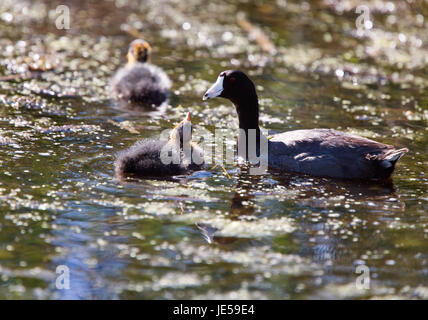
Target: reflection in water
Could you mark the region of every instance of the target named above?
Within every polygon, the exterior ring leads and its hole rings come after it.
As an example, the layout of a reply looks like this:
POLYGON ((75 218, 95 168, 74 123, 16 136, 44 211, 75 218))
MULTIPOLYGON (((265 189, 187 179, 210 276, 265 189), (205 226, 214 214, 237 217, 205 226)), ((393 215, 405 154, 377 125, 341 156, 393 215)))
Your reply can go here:
MULTIPOLYGON (((325 209, 311 221, 302 213, 291 210, 281 211, 281 215, 290 215, 295 219, 299 226, 294 234, 300 245, 300 251, 302 255, 312 257, 315 262, 330 264, 348 259, 354 260, 358 258, 353 250, 347 247, 347 240, 343 238, 343 234, 337 229, 337 225, 331 226, 331 217, 339 216, 338 212, 332 214, 331 208, 349 208, 357 206, 368 207, 371 211, 377 207, 381 210, 393 210, 397 212, 403 212, 405 208, 405 203, 399 199, 399 195, 396 188, 391 180, 380 182, 348 181, 319 178, 284 172, 274 174, 268 185, 262 176, 253 176, 248 174, 248 168, 242 167, 238 175, 234 196, 231 201, 230 212, 231 219, 239 219, 239 216, 251 216, 256 213, 254 202, 259 197, 270 194, 272 185, 284 188, 278 194, 288 200, 294 200, 303 208, 311 208, 311 212, 316 208, 325 209)), ((377 224, 378 215, 374 212, 365 216, 365 224, 377 224)), ((351 209, 347 216, 343 214, 344 224, 353 222, 355 209, 351 209)), ((355 239, 366 234, 366 230, 355 230, 350 232, 355 239)))
POLYGON ((295 195, 294 200, 305 208, 310 208, 310 214, 315 216, 310 218, 300 214, 297 215, 297 220, 300 225, 295 234, 301 246, 301 254, 313 257, 315 262, 331 264, 343 261, 347 255, 351 261, 358 258, 347 243, 350 236, 357 241, 366 230, 347 230, 348 224, 352 224, 354 220, 359 221, 363 218, 365 224, 369 225, 378 220, 378 216, 374 212, 363 216, 354 217, 355 207, 368 208, 372 211, 377 207, 381 210, 389 209, 386 204, 392 204, 395 211, 400 212, 404 211, 405 205, 400 199, 396 189, 391 181, 375 182, 352 181, 315 178, 304 176, 297 176, 290 173, 276 174, 275 177, 280 185, 286 187, 288 191, 295 195), (338 217, 342 218, 341 224, 336 224, 333 220, 338 217), (319 212, 313 214, 314 208, 325 209, 319 212), (349 236, 344 237, 348 232, 349 236))
POLYGON ((85 299, 118 299, 115 289, 110 283, 110 279, 117 279, 123 272, 128 263, 117 258, 118 251, 106 241, 114 241, 120 243, 127 242, 129 238, 113 236, 115 233, 115 222, 113 210, 108 210, 103 214, 99 214, 95 217, 83 215, 77 211, 71 211, 60 215, 53 223, 57 226, 57 230, 53 234, 55 238, 51 241, 57 248, 61 249, 61 253, 52 259, 53 269, 55 270, 57 265, 63 265, 69 268, 70 274, 70 289, 54 290, 55 294, 58 294, 57 298, 66 300, 85 299))
POLYGON ((340 1, 211 1, 208 10, 200 10, 206 3, 200 0, 176 1, 95 1, 67 0, 72 18, 70 30, 57 30, 51 13, 62 0, 2 0, 0 29, 5 50, 0 51, 0 167, 0 298, 147 298, 154 299, 231 298, 354 298, 362 295, 355 291, 355 264, 366 264, 373 273, 373 290, 363 294, 371 298, 408 297, 427 298, 426 267, 428 263, 427 176, 426 91, 427 11, 420 1, 368 1, 376 27, 362 37, 355 35, 355 0, 343 7, 340 1), (231 179, 210 169, 170 181, 115 181, 113 166, 115 154, 143 138, 156 137, 191 110, 197 126, 211 130, 237 128, 236 111, 222 99, 206 104, 200 100, 218 71, 231 68, 242 69, 253 77, 260 93, 261 125, 277 132, 299 129, 334 128, 412 150, 400 161, 394 176, 394 184, 371 184, 323 179, 273 172, 260 176, 249 176, 242 167, 231 179), (124 108, 110 98, 109 81, 122 64, 129 44, 138 34, 153 43, 153 63, 165 69, 174 83, 168 107, 142 113, 124 108), (245 12, 246 19, 270 39, 278 51, 275 56, 266 55, 236 21, 237 11, 245 12), (55 268, 60 263, 71 267, 71 290, 57 291, 54 286, 55 268))
POLYGON ((230 213, 231 219, 238 219, 241 215, 250 216, 254 215, 255 209, 253 203, 255 196, 253 193, 253 188, 259 184, 261 179, 261 175, 249 175, 249 167, 241 165, 238 172, 237 181, 235 188, 234 194, 231 200, 230 213))
MULTIPOLYGON (((253 205, 253 201, 256 197, 252 193, 254 185, 258 184, 261 178, 261 175, 249 175, 249 167, 245 165, 241 165, 237 171, 238 173, 236 178, 237 182, 233 189, 234 191, 229 211, 228 218, 230 222, 235 221, 240 221, 240 216, 253 216, 255 209, 253 205)), ((206 241, 211 244, 211 243, 215 242, 223 244, 230 244, 240 239, 232 237, 219 237, 215 238, 215 233, 220 230, 202 221, 196 224, 197 227, 206 241)))
POLYGON ((147 107, 142 108, 141 106, 121 101, 111 107, 121 111, 121 117, 128 118, 132 116, 144 117, 156 119, 160 119, 164 118, 168 107, 168 103, 166 101, 159 106, 155 108, 147 107))

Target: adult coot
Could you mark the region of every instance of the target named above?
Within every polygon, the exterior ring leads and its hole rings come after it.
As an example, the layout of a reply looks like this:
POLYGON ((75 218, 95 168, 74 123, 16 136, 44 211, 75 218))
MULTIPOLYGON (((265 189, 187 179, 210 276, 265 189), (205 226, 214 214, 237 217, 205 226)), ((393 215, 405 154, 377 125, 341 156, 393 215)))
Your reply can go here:
POLYGON ((141 39, 137 39, 131 43, 127 54, 127 58, 128 62, 126 66, 120 69, 113 78, 111 85, 114 95, 116 99, 130 103, 148 107, 160 105, 167 100, 169 94, 169 90, 171 86, 171 81, 163 70, 158 67, 153 65, 148 62, 151 51, 150 45, 145 41, 141 39))
MULTIPOLYGON (((292 171, 317 176, 350 179, 386 179, 393 173, 396 162, 409 150, 406 148, 396 149, 392 146, 361 137, 330 129, 312 129, 308 130, 297 130, 272 135, 267 141, 264 137, 253 139, 256 151, 260 153, 260 138, 267 143, 268 168, 271 169, 292 171)), ((245 73, 237 70, 230 70, 221 72, 217 80, 205 94, 203 100, 216 97, 222 97, 230 100, 235 105, 239 120, 239 127, 245 136, 247 146, 245 155, 248 160, 248 148, 251 144, 249 137, 250 131, 255 131, 257 137, 260 137, 259 118, 259 109, 258 98, 254 84, 245 73)))

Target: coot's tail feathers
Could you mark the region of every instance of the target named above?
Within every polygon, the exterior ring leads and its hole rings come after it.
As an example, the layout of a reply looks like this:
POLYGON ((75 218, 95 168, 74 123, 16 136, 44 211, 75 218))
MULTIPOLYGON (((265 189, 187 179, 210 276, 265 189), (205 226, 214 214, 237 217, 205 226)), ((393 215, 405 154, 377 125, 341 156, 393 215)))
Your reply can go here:
POLYGON ((401 149, 394 149, 389 152, 385 154, 384 160, 386 160, 394 162, 398 161, 401 157, 409 151, 407 148, 403 148, 401 149))
POLYGON ((409 151, 407 148, 397 149, 390 148, 390 149, 385 150, 381 153, 375 154, 367 154, 365 158, 368 160, 371 160, 371 168, 372 172, 371 173, 375 179, 388 179, 392 174, 395 168, 395 165, 398 160, 409 151))
POLYGON ((381 166, 386 169, 390 168, 394 168, 395 163, 404 155, 409 151, 406 147, 401 149, 392 149, 388 150, 385 152, 380 154, 374 155, 367 154, 366 157, 369 160, 374 160, 379 161, 381 166))
POLYGON ((382 155, 381 161, 381 165, 386 168, 393 167, 398 160, 409 151, 406 147, 401 149, 393 149, 383 154, 382 155))

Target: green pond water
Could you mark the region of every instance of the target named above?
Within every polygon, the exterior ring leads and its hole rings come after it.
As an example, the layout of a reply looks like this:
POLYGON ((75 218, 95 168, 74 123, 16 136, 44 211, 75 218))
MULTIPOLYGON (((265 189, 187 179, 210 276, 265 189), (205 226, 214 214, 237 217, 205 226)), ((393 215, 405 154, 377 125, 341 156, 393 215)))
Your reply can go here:
MULTIPOLYGON (((0 11, 0 299, 295 299, 428 298, 428 196, 427 192, 428 110, 428 6, 426 1, 365 1, 370 11, 373 28, 358 34, 356 25, 358 1, 224 1, 178 0, 146 1, 43 1, 1 0, 0 11), (391 183, 378 184, 314 178, 287 173, 270 173, 255 177, 236 165, 225 165, 229 178, 221 168, 209 169, 172 181, 120 181, 114 177, 114 154, 145 137, 157 137, 165 129, 171 128, 190 110, 195 131, 238 128, 233 104, 221 99, 202 102, 202 95, 223 69, 239 68, 248 73, 257 85, 261 107, 261 126, 273 133, 296 129, 326 127, 354 133, 399 147, 407 147, 411 151, 399 161, 391 183), (109 81, 117 69, 124 64, 127 46, 137 35, 147 39, 153 47, 152 62, 165 70, 174 83, 169 104, 164 110, 142 111, 121 108, 110 96, 109 81), (247 20, 277 47, 274 53, 264 52, 258 42, 237 21, 238 12, 244 13, 247 20), (56 7, 64 2, 70 8, 70 30, 56 29, 56 7), (70 289, 61 291, 56 285, 58 265, 69 267, 70 289), (358 285, 357 265, 367 265, 371 283, 367 290, 358 285), (208 243, 202 229, 214 238, 208 243)), ((228 148, 233 148, 236 137, 228 136, 228 148)))

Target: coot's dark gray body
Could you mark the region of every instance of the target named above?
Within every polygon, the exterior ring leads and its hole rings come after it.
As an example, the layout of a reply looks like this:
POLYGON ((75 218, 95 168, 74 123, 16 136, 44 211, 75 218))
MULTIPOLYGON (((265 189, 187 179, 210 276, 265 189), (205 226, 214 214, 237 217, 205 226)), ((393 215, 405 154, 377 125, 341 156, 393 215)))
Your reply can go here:
POLYGON ((137 62, 130 66, 125 67, 119 70, 112 81, 113 94, 117 99, 146 106, 157 106, 166 101, 169 95, 169 90, 171 86, 171 82, 163 70, 156 66, 146 63, 137 62))
POLYGON ((409 150, 405 149, 396 150, 393 146, 384 144, 365 138, 330 129, 312 129, 310 130, 297 130, 278 134, 269 139, 269 156, 268 161, 270 169, 285 170, 308 174, 315 176, 354 179, 386 179, 393 173, 396 161, 409 150))
MULTIPOLYGON (((313 129, 309 130, 298 130, 276 134, 268 139, 268 165, 269 169, 292 171, 316 176, 349 179, 385 179, 390 177, 394 170, 396 162, 409 150, 405 148, 395 149, 394 147, 361 137, 330 129, 313 129)), ((259 108, 258 99, 254 84, 243 72, 236 70, 229 70, 221 73, 216 81, 203 97, 204 100, 218 96, 229 99, 235 105, 239 120, 239 126, 246 134, 246 145, 250 146, 249 135, 250 129, 260 133, 259 123, 259 108)), ((259 150, 259 141, 255 141, 255 147, 259 150)), ((247 160, 248 158, 248 146, 247 149, 247 160)))

